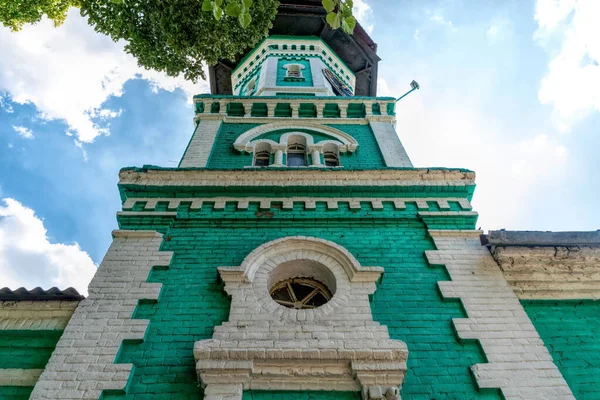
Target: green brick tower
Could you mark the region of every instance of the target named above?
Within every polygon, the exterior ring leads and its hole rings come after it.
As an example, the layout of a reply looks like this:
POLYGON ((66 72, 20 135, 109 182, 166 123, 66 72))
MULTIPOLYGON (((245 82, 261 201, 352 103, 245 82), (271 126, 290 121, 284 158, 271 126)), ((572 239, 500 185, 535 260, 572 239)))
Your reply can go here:
POLYGON ((575 399, 503 273, 475 230, 477 215, 471 208, 475 175, 467 169, 414 168, 395 130, 395 98, 375 97, 376 47, 359 26, 354 38, 331 30, 316 36, 288 35, 281 20, 274 30, 285 34, 269 36, 229 69, 218 66, 211 69, 212 94, 195 96, 194 132, 177 169, 152 166, 121 169, 119 189, 123 201, 113 242, 89 288, 89 297, 80 302, 32 393, 31 399, 208 399, 213 400, 328 399, 575 399), (357 66, 359 50, 370 60, 367 67, 357 66))

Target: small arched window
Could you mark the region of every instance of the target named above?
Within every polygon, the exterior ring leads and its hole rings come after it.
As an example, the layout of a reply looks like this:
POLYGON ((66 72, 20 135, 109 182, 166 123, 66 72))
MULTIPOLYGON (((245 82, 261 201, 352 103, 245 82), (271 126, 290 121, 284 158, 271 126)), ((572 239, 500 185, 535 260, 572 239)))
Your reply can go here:
POLYGON ((297 143, 293 143, 288 146, 287 153, 287 165, 294 167, 303 166, 307 166, 306 155, 306 148, 303 144, 297 143))
POLYGON ((287 69, 287 77, 301 78, 302 77, 301 66, 297 64, 286 65, 287 69))
POLYGON ((323 154, 324 162, 325 166, 330 167, 336 167, 340 166, 339 150, 337 145, 328 143, 323 146, 323 154))
POLYGON ((270 152, 267 150, 262 150, 264 151, 260 151, 255 154, 254 166, 259 167, 268 167, 270 163, 270 152))
POLYGON ((336 167, 340 165, 339 162, 339 157, 337 153, 332 151, 325 151, 324 154, 324 158, 325 166, 332 167, 336 167))

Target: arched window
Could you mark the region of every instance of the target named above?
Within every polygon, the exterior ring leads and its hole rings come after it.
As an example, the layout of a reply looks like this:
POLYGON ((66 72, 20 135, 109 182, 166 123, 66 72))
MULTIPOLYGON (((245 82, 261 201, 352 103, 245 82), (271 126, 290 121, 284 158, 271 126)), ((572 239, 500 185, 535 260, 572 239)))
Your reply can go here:
POLYGON ((325 166, 330 167, 335 167, 340 166, 339 151, 338 147, 334 144, 329 143, 324 145, 323 150, 323 154, 325 166))
POLYGON ((287 71, 286 77, 301 78, 303 78, 301 68, 302 70, 302 66, 298 64, 289 64, 285 66, 285 67, 287 71))
POLYGON ((262 150, 264 151, 260 151, 255 154, 254 166, 259 167, 265 167, 269 166, 270 162, 270 152, 267 150, 262 150))
POLYGON ((245 91, 245 95, 249 95, 253 94, 256 87, 256 78, 254 78, 250 80, 246 87, 245 91))
POLYGON ((324 154, 324 158, 325 166, 332 167, 336 167, 340 165, 339 162, 339 158, 337 154, 331 151, 325 151, 324 154))
POLYGON ((270 144, 262 142, 255 145, 254 154, 253 166, 258 167, 268 167, 270 164, 270 160, 272 149, 270 144))
POLYGON ((287 154, 287 165, 292 167, 307 166, 306 153, 306 146, 302 144, 298 143, 293 143, 288 145, 287 154))

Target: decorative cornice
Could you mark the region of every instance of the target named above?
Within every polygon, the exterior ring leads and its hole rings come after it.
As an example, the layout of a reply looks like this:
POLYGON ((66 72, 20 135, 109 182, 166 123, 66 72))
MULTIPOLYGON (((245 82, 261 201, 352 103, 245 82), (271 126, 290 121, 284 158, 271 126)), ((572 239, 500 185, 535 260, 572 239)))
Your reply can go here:
POLYGON ((360 186, 367 187, 387 187, 392 186, 405 187, 410 186, 443 187, 458 186, 463 187, 475 185, 475 173, 467 170, 451 169, 396 169, 374 170, 328 170, 300 169, 236 170, 180 169, 139 169, 122 169, 119 174, 119 185, 178 187, 244 187, 248 186, 263 187, 336 187, 360 186))
MULTIPOLYGON (((178 208, 181 203, 190 203, 190 209, 201 209, 204 203, 214 203, 213 210, 224 210, 226 205, 232 203, 236 205, 237 210, 247 210, 250 203, 260 203, 259 209, 269 210, 275 204, 282 203, 282 209, 293 209, 294 205, 299 203, 304 205, 305 209, 310 210, 316 209, 316 203, 326 203, 329 210, 338 209, 340 203, 349 205, 350 209, 355 210, 361 209, 361 203, 369 203, 374 210, 384 210, 383 203, 393 203, 394 208, 401 210, 406 209, 406 203, 414 203, 419 210, 430 210, 429 202, 435 203, 440 210, 450 210, 449 202, 457 202, 463 210, 471 210, 471 205, 467 198, 437 198, 433 197, 423 198, 399 198, 395 197, 389 198, 349 197, 268 197, 211 197, 201 198, 197 197, 187 198, 141 198, 133 197, 126 200, 122 207, 124 211, 129 211, 127 215, 148 215, 148 211, 154 211, 158 203, 167 203, 167 208, 171 210, 178 208), (142 211, 131 211, 136 204, 141 202, 145 203, 142 211)), ((420 212, 419 215, 432 216, 472 216, 478 214, 467 211, 460 212, 439 211, 435 212, 420 212)), ((163 211, 160 215, 167 216, 174 216, 177 212, 163 211)))
POLYGON ((225 114, 211 113, 205 113, 203 114, 197 114, 194 118, 194 123, 200 120, 211 121, 222 121, 225 123, 237 123, 260 124, 267 124, 282 120, 291 121, 312 121, 327 125, 367 125, 371 122, 387 122, 393 124, 397 121, 393 115, 377 115, 361 118, 323 118, 285 117, 246 117, 226 116, 225 114))

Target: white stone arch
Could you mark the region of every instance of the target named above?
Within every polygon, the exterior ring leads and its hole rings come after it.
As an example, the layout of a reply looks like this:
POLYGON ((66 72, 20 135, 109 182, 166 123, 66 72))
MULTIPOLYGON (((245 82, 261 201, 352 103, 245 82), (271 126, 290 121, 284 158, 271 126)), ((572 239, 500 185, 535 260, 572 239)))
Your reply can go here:
POLYGON ((350 252, 336 243, 319 238, 298 236, 278 239, 264 244, 258 247, 247 256, 239 267, 220 267, 218 270, 221 277, 226 284, 225 290, 233 296, 239 288, 238 283, 245 284, 250 289, 263 310, 269 313, 274 313, 285 320, 292 321, 307 318, 311 320, 320 320, 344 308, 349 299, 353 298, 352 291, 356 284, 371 293, 376 290, 376 282, 384 271, 382 267, 363 267, 350 252), (270 278, 279 265, 290 261, 310 261, 315 262, 328 269, 335 278, 335 292, 331 300, 323 306, 313 310, 301 310, 287 309, 280 306, 269 295, 269 284, 270 278))
POLYGON ((309 134, 302 132, 298 132, 295 131, 291 132, 287 132, 281 135, 279 142, 280 145, 283 146, 287 147, 289 145, 289 141, 290 137, 299 136, 299 137, 303 137, 305 141, 305 143, 303 143, 307 148, 314 145, 314 138, 309 134))
MULTIPOLYGON (((297 236, 292 237, 285 237, 268 242, 258 247, 246 256, 239 268, 248 282, 252 282, 256 272, 265 261, 293 251, 303 251, 307 254, 311 253, 329 263, 335 262, 340 264, 351 282, 358 281, 364 281, 365 275, 362 273, 367 273, 371 278, 375 273, 378 277, 383 271, 382 267, 365 267, 361 266, 357 259, 345 248, 331 241, 315 237, 297 236)), ((326 266, 329 264, 322 262, 326 266)))
MULTIPOLYGON (((330 127, 324 125, 314 124, 307 122, 294 121, 292 125, 290 122, 275 122, 259 126, 249 130, 238 137, 234 143, 234 147, 239 151, 253 152, 254 148, 254 144, 253 140, 266 133, 284 129, 301 130, 306 130, 327 135, 333 137, 335 140, 340 142, 339 149, 342 152, 354 152, 358 146, 358 142, 350 135, 338 129, 330 127)), ((303 132, 294 132, 295 135, 303 132)), ((311 134, 304 134, 310 136, 313 141, 311 134)))
POLYGON ((212 339, 197 341, 193 347, 197 373, 205 389, 205 400, 241 400, 243 389, 264 390, 294 390, 299 387, 306 390, 361 391, 365 400, 399 400, 400 387, 404 379, 408 349, 402 341, 390 339, 387 327, 373 321, 369 298, 376 288, 376 282, 384 271, 381 267, 365 267, 345 248, 333 242, 318 238, 303 236, 289 236, 262 244, 246 256, 239 267, 218 267, 219 273, 231 298, 229 320, 216 327, 212 339), (294 276, 294 270, 303 268, 315 274, 303 275, 327 284, 333 295, 328 302, 315 308, 303 309, 289 308, 275 302, 269 291, 271 283, 294 276), (325 275, 333 276, 334 282, 323 279, 325 275), (315 370, 325 370, 315 375, 315 370))

